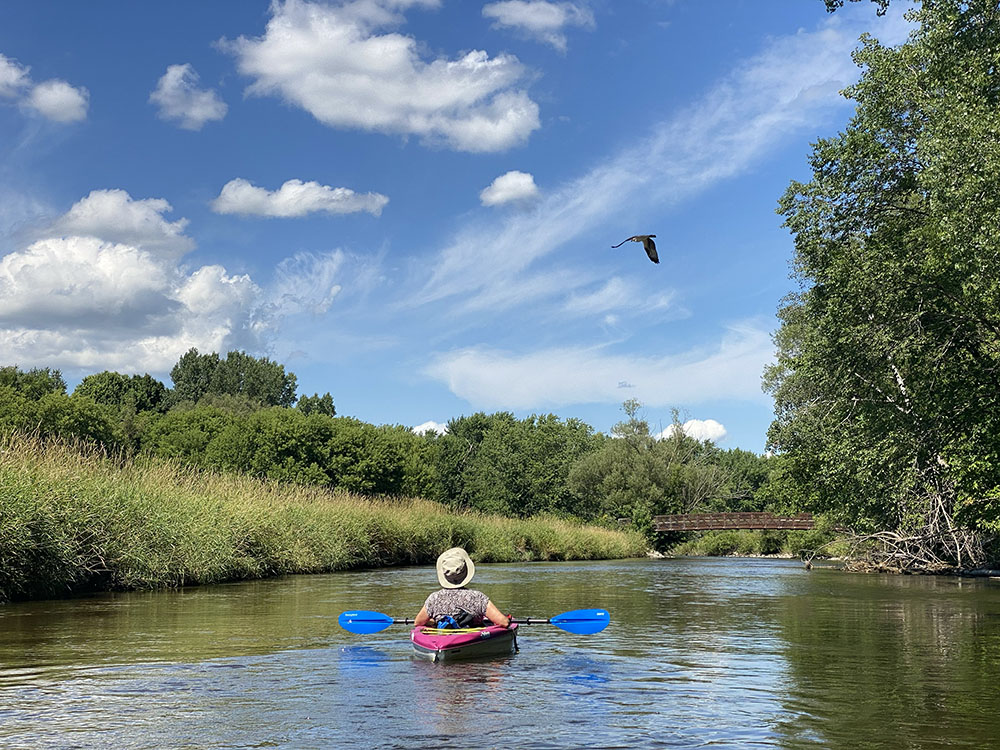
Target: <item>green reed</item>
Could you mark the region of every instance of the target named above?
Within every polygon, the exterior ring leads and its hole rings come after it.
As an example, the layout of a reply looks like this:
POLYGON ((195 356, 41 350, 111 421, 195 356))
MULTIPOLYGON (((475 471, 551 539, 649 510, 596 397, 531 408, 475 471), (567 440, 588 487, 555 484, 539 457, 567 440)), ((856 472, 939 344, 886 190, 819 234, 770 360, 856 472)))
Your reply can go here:
POLYGON ((449 546, 464 545, 478 562, 619 558, 643 555, 646 546, 640 534, 588 526, 556 518, 515 519, 451 511, 438 504, 418 499, 374 499, 313 487, 284 484, 235 475, 207 473, 150 457, 126 459, 89 446, 47 441, 21 435, 0 435, 0 600, 60 596, 87 591, 173 587, 296 573, 328 572, 356 568, 428 563, 449 546))

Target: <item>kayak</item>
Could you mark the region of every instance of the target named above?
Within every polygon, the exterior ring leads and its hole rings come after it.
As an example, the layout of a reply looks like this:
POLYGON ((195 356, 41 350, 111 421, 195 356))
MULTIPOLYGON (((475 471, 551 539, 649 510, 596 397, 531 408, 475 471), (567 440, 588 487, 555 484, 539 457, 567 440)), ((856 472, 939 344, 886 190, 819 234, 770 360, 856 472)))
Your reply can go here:
POLYGON ((434 662, 505 655, 517 650, 516 636, 517 624, 513 622, 509 628, 492 625, 484 627, 461 629, 441 629, 421 627, 414 628, 411 633, 411 641, 416 655, 434 662))

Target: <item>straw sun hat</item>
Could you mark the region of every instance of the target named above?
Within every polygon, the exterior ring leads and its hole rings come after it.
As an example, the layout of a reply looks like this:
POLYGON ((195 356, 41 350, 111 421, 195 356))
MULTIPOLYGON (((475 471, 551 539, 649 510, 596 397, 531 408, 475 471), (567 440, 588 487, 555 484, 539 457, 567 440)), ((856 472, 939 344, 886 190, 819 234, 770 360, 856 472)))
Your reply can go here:
POLYGON ((436 565, 438 580, 443 588, 459 588, 464 586, 472 579, 475 572, 475 565, 465 550, 459 547, 455 547, 445 551, 438 557, 436 565))

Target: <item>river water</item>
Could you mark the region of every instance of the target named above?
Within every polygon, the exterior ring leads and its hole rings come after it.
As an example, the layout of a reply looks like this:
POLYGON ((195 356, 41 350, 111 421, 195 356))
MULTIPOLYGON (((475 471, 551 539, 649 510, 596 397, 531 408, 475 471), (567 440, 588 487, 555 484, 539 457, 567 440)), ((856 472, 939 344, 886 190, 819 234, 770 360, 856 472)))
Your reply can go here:
POLYGON ((780 560, 675 559, 477 566, 475 584, 514 616, 544 617, 577 608, 607 608, 613 621, 600 635, 576 636, 549 625, 522 626, 517 654, 489 661, 435 664, 412 659, 405 625, 362 637, 339 630, 336 618, 345 609, 370 609, 411 618, 436 583, 432 567, 341 573, 150 593, 119 594, 0 606, 0 748, 658 748, 998 748, 1000 733, 1000 582, 985 580, 857 575, 780 560))

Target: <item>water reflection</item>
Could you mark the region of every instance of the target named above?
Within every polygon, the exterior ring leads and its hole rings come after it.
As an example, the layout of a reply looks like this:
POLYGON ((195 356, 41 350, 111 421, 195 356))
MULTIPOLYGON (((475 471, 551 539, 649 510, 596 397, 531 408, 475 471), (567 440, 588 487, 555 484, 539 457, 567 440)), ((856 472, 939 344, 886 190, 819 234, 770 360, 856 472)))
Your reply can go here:
POLYGON ((347 634, 335 624, 340 610, 361 607, 411 617, 435 584, 432 567, 293 578, 153 594, 118 594, 71 601, 13 605, 0 608, 0 747, 206 748, 472 745, 486 748, 516 745, 535 747, 892 748, 991 747, 1000 725, 992 703, 1000 658, 1000 588, 994 582, 857 576, 780 561, 742 560, 640 560, 611 563, 479 565, 476 584, 518 616, 546 617, 569 609, 607 607, 613 624, 597 636, 575 636, 542 624, 519 630, 519 653, 491 661, 435 664, 412 658, 405 625, 366 637, 347 634))

